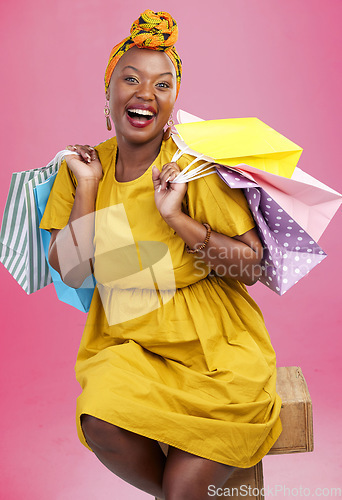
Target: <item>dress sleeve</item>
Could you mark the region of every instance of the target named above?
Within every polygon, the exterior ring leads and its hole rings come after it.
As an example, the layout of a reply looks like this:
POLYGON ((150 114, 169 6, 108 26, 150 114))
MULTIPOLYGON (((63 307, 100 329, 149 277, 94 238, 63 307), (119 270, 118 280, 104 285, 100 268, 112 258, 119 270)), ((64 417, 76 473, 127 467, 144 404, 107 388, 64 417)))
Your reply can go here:
POLYGON ((68 223, 70 215, 74 202, 77 183, 76 179, 67 166, 66 162, 63 161, 58 172, 51 190, 47 204, 39 227, 50 231, 53 229, 63 229, 68 223))
POLYGON ((213 230, 231 237, 243 234, 253 228, 255 224, 253 217, 249 209, 247 201, 241 189, 232 189, 220 178, 218 174, 212 174, 193 181, 189 181, 185 201, 186 205, 185 208, 189 216, 202 223, 207 222, 213 230))

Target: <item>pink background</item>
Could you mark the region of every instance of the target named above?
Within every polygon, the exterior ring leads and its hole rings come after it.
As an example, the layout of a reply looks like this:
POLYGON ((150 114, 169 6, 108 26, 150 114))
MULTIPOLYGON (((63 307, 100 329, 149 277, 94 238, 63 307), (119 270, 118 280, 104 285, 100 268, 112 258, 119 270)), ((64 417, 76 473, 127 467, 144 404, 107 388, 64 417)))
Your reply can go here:
MULTIPOLYGON (((85 0, 48 2, 41 0, 0 2, 0 41, 2 66, 0 212, 4 208, 12 172, 43 166, 61 149, 72 142, 95 144, 108 138, 103 111, 104 101, 103 74, 111 47, 128 34, 130 25, 145 8, 170 11, 179 23, 180 35, 177 46, 183 60, 184 74, 181 92, 176 106, 207 119, 256 116, 304 148, 299 167, 341 192, 342 184, 340 160, 341 134, 341 0, 293 0, 229 0, 156 2, 85 0)), ((2 452, 0 495, 7 500, 141 499, 150 497, 114 477, 77 441, 74 419, 75 399, 79 391, 73 369, 85 315, 58 301, 51 286, 28 297, 1 265, 2 340, 1 435, 2 452)), ((340 287, 341 217, 338 213, 319 242, 329 257, 282 298, 258 284, 249 290, 262 309, 277 355, 278 365, 300 365, 307 380, 314 406, 315 450, 312 454, 265 457, 264 462, 266 486, 283 485, 290 488, 342 486, 341 432, 341 310, 340 287)))

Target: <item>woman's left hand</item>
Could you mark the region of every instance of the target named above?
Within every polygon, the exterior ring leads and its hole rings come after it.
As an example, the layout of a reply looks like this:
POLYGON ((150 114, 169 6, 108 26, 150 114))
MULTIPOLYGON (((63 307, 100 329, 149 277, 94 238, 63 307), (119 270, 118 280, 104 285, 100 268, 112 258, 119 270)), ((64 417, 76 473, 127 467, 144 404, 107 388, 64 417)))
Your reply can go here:
POLYGON ((156 206, 164 220, 167 221, 172 219, 181 213, 181 207, 183 199, 187 189, 187 183, 171 183, 170 181, 176 177, 180 171, 179 166, 175 162, 164 164, 161 173, 156 166, 152 166, 152 176, 155 192, 155 200, 156 206))

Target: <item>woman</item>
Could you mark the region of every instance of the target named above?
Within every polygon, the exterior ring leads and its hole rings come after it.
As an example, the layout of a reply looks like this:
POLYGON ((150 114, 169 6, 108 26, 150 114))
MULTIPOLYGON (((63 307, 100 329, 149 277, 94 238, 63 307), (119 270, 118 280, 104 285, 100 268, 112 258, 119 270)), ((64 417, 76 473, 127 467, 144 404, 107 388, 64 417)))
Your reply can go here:
POLYGON ((70 286, 79 287, 94 268, 97 283, 76 362, 76 376, 82 387, 77 406, 77 424, 80 440, 116 475, 152 495, 169 500, 200 500, 208 498, 208 485, 222 486, 236 467, 252 467, 267 453, 282 431, 279 416, 281 401, 275 390, 276 372, 275 354, 260 311, 249 295, 244 284, 251 285, 257 280, 263 250, 242 191, 229 189, 215 174, 183 185, 171 181, 193 158, 185 154, 177 163, 170 162, 177 148, 164 127, 172 114, 181 79, 181 63, 174 46, 177 36, 177 25, 169 14, 145 11, 131 27, 131 36, 113 48, 105 75, 106 93, 117 136, 94 147, 76 145, 68 148, 79 155, 68 155, 57 176, 40 226, 52 232, 49 254, 50 263, 70 286), (158 442, 168 444, 169 450, 166 458, 158 442))

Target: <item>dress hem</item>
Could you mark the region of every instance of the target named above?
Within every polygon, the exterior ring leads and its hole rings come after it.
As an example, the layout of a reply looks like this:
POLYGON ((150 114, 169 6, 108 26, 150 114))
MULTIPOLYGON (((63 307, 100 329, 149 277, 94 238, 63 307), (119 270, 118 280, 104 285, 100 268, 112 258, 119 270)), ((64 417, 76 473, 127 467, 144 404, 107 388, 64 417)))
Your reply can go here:
MULTIPOLYGON (((227 461, 223 461, 216 459, 200 451, 189 448, 179 443, 157 436, 153 433, 146 433, 138 432, 125 424, 111 422, 110 423, 128 431, 164 444, 171 446, 186 452, 200 457, 209 460, 226 465, 239 468, 248 468, 252 467, 261 461, 262 459, 268 452, 279 437, 282 431, 282 426, 280 418, 278 418, 263 442, 257 451, 249 461, 238 462, 233 460, 227 461), (272 433, 271 443, 267 444, 267 439, 270 435, 272 433)), ((78 418, 77 427, 79 438, 82 444, 91 451, 93 451, 90 447, 87 442, 81 426, 81 416, 86 414, 108 422, 109 421, 94 414, 96 412, 84 410, 80 414, 78 418)))

